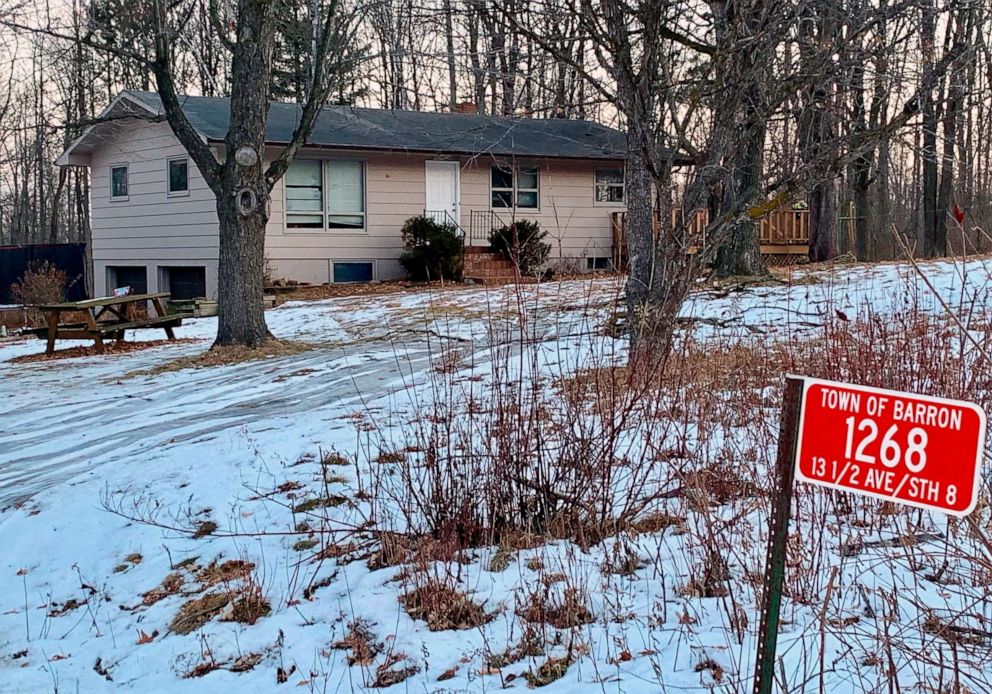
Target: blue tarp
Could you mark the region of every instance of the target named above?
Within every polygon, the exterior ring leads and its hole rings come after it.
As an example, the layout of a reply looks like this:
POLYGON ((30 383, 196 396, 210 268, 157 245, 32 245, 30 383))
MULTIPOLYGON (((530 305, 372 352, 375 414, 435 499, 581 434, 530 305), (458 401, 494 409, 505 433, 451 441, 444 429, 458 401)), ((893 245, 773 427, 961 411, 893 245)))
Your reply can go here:
POLYGON ((85 244, 37 244, 17 246, 0 246, 0 304, 14 303, 10 294, 10 285, 21 280, 26 270, 38 263, 48 262, 62 270, 67 275, 66 300, 75 301, 86 299, 85 262, 85 244))

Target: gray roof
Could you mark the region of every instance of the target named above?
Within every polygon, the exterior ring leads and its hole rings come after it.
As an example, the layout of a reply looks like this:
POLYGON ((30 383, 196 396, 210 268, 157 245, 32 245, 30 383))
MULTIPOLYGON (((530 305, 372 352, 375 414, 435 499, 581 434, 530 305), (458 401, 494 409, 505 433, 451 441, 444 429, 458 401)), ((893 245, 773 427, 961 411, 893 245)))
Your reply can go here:
MULTIPOLYGON (((625 135, 621 131, 589 121, 579 120, 496 117, 475 114, 398 111, 340 106, 327 106, 323 110, 308 141, 309 146, 459 154, 489 154, 497 156, 532 156, 583 159, 623 159, 625 150, 625 135)), ((182 96, 183 109, 191 123, 209 141, 223 141, 228 129, 230 102, 227 98, 182 96)), ((303 107, 293 103, 273 102, 270 107, 265 140, 273 144, 288 143, 300 116, 303 107)), ((158 94, 153 92, 129 91, 127 95, 158 112, 162 111, 158 94)))

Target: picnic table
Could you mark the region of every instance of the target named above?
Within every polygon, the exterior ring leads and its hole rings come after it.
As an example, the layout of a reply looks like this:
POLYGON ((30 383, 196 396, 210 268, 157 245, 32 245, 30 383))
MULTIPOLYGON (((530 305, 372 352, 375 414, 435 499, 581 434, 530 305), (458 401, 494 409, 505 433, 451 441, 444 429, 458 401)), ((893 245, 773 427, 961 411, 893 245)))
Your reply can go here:
POLYGON ((175 340, 173 328, 181 325, 182 316, 167 314, 162 300, 169 296, 167 292, 106 297, 80 301, 40 305, 36 308, 47 315, 47 326, 33 330, 37 336, 47 340, 46 354, 53 355, 56 339, 94 339, 97 351, 103 353, 105 339, 124 340, 125 330, 156 327, 163 328, 169 340, 175 340), (63 313, 79 312, 84 314, 85 323, 59 323, 63 313), (135 316, 134 307, 151 302, 156 314, 143 317, 135 316))

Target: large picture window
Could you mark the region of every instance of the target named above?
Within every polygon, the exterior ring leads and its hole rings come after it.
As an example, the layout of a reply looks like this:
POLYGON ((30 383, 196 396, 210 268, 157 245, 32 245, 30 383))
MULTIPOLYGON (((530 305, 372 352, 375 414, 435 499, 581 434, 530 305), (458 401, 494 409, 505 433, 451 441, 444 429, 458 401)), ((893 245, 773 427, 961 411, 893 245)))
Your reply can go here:
POLYGON ((595 173, 596 180, 595 191, 595 196, 596 202, 622 204, 624 201, 624 171, 620 168, 611 168, 609 169, 598 169, 595 173))
POLYGON ((539 208, 539 171, 536 167, 513 169, 494 165, 491 170, 491 208, 511 208, 515 206, 518 208, 535 209, 539 208))
POLYGON ((287 227, 302 229, 342 229, 365 230, 365 174, 363 162, 347 160, 303 160, 294 160, 285 176, 287 227))

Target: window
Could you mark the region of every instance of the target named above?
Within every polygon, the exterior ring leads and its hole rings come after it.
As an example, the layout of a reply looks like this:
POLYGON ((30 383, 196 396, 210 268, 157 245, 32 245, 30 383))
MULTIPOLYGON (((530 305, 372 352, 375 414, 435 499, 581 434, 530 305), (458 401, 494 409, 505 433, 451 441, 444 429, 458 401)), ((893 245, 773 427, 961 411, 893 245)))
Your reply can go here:
POLYGON ((342 229, 365 230, 365 180, 364 163, 360 161, 336 160, 295 160, 288 169, 285 180, 286 194, 287 226, 291 228, 314 229, 342 229))
POLYGON ((147 271, 145 266, 111 266, 107 268, 107 288, 108 294, 119 288, 130 287, 131 294, 143 294, 147 293, 147 271))
POLYGON ((110 186, 111 200, 128 200, 128 166, 124 164, 122 165, 114 165, 110 167, 110 186))
POLYGON ((167 159, 167 193, 171 196, 177 196, 188 195, 189 190, 188 173, 188 158, 185 157, 167 159))
POLYGON ((587 269, 591 271, 598 270, 610 270, 612 266, 612 259, 609 257, 587 257, 587 269))
POLYGON ((595 201, 601 203, 612 203, 619 204, 624 202, 624 173, 622 169, 618 168, 600 169, 595 171, 595 201))
POLYGON ((494 166, 491 171, 491 204, 493 208, 511 208, 513 199, 513 176, 512 171, 494 166))
POLYGON ((370 261, 357 261, 353 262, 333 262, 333 283, 368 282, 372 281, 374 277, 374 264, 370 261))
POLYGON ((173 300, 187 300, 206 297, 205 267, 200 266, 193 266, 189 267, 170 267, 162 268, 164 277, 169 291, 173 300))
POLYGON ((491 207, 496 208, 511 208, 515 206, 519 208, 535 209, 539 208, 539 172, 537 168, 510 169, 494 165, 491 170, 491 207))

